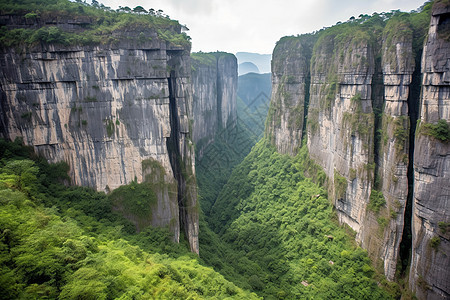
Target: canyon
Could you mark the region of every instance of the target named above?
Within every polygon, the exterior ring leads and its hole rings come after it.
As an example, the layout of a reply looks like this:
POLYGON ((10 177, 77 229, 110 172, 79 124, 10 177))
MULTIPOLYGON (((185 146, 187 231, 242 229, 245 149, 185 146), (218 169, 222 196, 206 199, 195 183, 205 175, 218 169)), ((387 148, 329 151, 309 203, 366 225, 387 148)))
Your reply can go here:
MULTIPOLYGON (((420 299, 444 299, 450 297, 449 243, 450 233, 450 133, 450 43, 449 39, 450 7, 448 1, 435 1, 419 12, 364 15, 311 34, 281 38, 276 45, 272 58, 272 93, 264 136, 280 153, 295 157, 306 146, 310 158, 325 172, 328 197, 335 209, 339 223, 348 225, 355 233, 356 242, 367 251, 374 265, 390 282, 408 276, 409 288, 420 299)), ((89 187, 109 193, 122 186, 134 183, 148 183, 157 197, 149 215, 143 218, 127 214, 122 202, 115 206, 140 230, 149 226, 168 227, 176 243, 184 236, 192 252, 199 254, 199 200, 197 195, 196 160, 201 160, 207 147, 214 142, 217 134, 235 128, 238 121, 237 102, 238 69, 236 57, 228 53, 191 53, 190 42, 182 33, 183 27, 175 21, 157 27, 140 24, 111 31, 111 41, 82 44, 72 44, 40 42, 27 45, 2 45, 0 52, 0 137, 9 140, 19 139, 50 162, 66 162, 69 167, 70 184, 89 187)), ((48 24, 71 33, 82 33, 94 22, 87 16, 74 16, 31 18, 16 14, 2 14, 0 24, 11 30, 40 28, 48 24)))

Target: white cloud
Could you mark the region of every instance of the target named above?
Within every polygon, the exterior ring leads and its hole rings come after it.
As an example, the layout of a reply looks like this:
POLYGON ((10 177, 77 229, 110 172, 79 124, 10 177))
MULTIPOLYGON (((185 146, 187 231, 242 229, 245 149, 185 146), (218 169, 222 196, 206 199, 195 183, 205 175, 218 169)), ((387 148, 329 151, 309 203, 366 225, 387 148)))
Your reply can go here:
POLYGON ((149 5, 140 0, 99 0, 104 4, 113 8, 124 6, 134 7, 140 5, 147 9, 152 8, 161 9, 172 18, 187 26, 191 30, 187 33, 192 37, 193 51, 227 51, 233 53, 241 51, 264 53, 271 53, 277 41, 284 36, 311 32, 334 24, 339 21, 346 21, 352 16, 356 17, 362 14, 369 14, 399 9, 403 11, 409 11, 417 8, 423 4, 425 0, 263 0, 153 0, 149 5))

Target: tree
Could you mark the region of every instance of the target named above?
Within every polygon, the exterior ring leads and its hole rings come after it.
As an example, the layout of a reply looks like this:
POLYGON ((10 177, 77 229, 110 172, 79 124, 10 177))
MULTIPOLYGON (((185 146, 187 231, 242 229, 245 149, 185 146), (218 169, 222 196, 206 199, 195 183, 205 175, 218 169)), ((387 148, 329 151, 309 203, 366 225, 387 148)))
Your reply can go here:
POLYGON ((140 14, 144 13, 148 13, 147 12, 142 6, 136 6, 133 10, 133 12, 140 14))
POLYGON ((124 7, 120 6, 119 7, 118 11, 129 12, 131 12, 131 8, 127 6, 124 7))

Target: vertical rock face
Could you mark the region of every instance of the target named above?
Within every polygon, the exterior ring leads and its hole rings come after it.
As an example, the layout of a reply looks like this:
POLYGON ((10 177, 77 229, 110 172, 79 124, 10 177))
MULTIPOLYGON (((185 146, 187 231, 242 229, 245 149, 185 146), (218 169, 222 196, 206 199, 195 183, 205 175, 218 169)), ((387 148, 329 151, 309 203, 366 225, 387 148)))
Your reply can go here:
POLYGON ((429 31, 423 51, 422 66, 423 77, 422 82, 422 94, 420 106, 420 126, 416 135, 414 159, 414 192, 412 230, 413 235, 412 258, 410 277, 410 285, 420 299, 445 299, 450 298, 450 276, 449 261, 450 245, 449 241, 450 235, 450 142, 447 132, 447 139, 428 129, 431 124, 436 124, 439 120, 450 121, 450 43, 448 38, 450 19, 450 7, 447 0, 434 4, 429 31))
POLYGON ((372 228, 377 228, 377 230, 366 230, 363 234, 363 246, 370 250, 375 258, 384 260, 384 270, 388 280, 394 280, 396 270, 400 244, 402 238, 405 219, 405 214, 408 192, 409 137, 410 133, 410 120, 408 102, 419 101, 410 92, 410 87, 415 66, 412 44, 413 40, 412 31, 408 23, 397 19, 392 19, 387 23, 383 32, 381 44, 381 62, 382 82, 384 93, 383 115, 380 119, 378 144, 379 150, 376 159, 378 182, 376 188, 381 191, 386 203, 385 207, 381 208, 377 218, 383 218, 387 221, 384 230, 380 229, 380 225, 375 218, 368 216, 365 222, 372 228))
POLYGON ((132 38, 140 33, 126 32, 127 37, 112 45, 84 47, 64 47, 49 45, 18 51, 12 48, 2 49, 0 53, 1 70, 0 75, 0 112, 1 136, 12 140, 19 137, 51 162, 64 161, 68 163, 73 184, 93 187, 98 190, 108 191, 135 180, 141 182, 146 178, 160 180, 157 203, 152 209, 151 224, 158 226, 170 226, 175 236, 175 240, 179 239, 180 228, 184 228, 193 251, 198 253, 198 217, 196 199, 193 146, 189 138, 189 110, 192 100, 190 80, 190 49, 172 45, 158 38, 155 30, 144 29, 137 30, 151 39, 142 42, 132 38), (146 161, 156 162, 165 171, 152 174, 153 168, 147 168, 146 161))
POLYGON ((218 103, 220 123, 221 128, 225 128, 228 126, 232 126, 235 124, 237 115, 236 107, 237 95, 237 84, 238 80, 237 71, 238 67, 236 58, 233 54, 225 53, 216 53, 217 61, 217 69, 218 73, 217 82, 218 103))
POLYGON ((308 148, 311 156, 324 170, 330 179, 329 193, 338 212, 339 221, 349 224, 358 234, 357 238, 361 240, 361 235, 366 206, 373 184, 373 158, 374 120, 371 97, 371 87, 374 70, 374 59, 373 50, 370 44, 370 37, 361 33, 362 37, 356 38, 349 34, 338 40, 334 34, 321 36, 315 45, 311 65, 311 79, 310 98, 308 116, 308 148))
POLYGON ((237 74, 237 58, 232 54, 220 52, 214 53, 192 53, 192 78, 193 100, 192 108, 193 124, 193 140, 195 143, 200 157, 205 146, 212 142, 218 130, 231 126, 236 122, 237 113, 236 108, 238 75, 237 74))
MULTIPOLYGON (((423 53, 422 64, 420 69, 421 43, 415 17, 393 16, 387 21, 381 20, 378 15, 336 26, 313 35, 311 44, 305 43, 305 36, 282 38, 274 49, 272 66, 273 90, 269 115, 266 125, 266 136, 277 148, 279 152, 295 155, 305 137, 310 157, 323 168, 328 177, 328 195, 335 206, 340 222, 347 224, 357 232, 356 239, 366 249, 376 265, 384 266, 384 273, 389 280, 394 280, 397 271, 404 272, 410 267, 410 285, 420 299, 437 299, 449 297, 449 252, 450 217, 448 211, 450 195, 449 129, 450 111, 450 65, 448 33, 450 21, 449 1, 435 1, 430 29, 423 53), (420 105, 421 124, 416 135, 415 127, 420 105), (410 266, 407 259, 411 249, 412 255, 410 266), (305 86, 310 77, 309 89, 305 86)), ((420 17, 426 16, 425 10, 420 17)))
POLYGON ((309 66, 310 62, 313 39, 307 36, 300 38, 284 38, 279 41, 274 49, 272 61, 272 98, 267 121, 266 134, 270 137, 280 153, 296 154, 300 146, 303 132, 305 106, 307 105, 310 76, 309 66))
POLYGON ((197 148, 202 147, 212 141, 214 133, 218 130, 217 87, 217 63, 216 59, 213 55, 200 53, 192 53, 192 75, 193 107, 192 111, 194 116, 193 121, 193 140, 195 143, 197 148))

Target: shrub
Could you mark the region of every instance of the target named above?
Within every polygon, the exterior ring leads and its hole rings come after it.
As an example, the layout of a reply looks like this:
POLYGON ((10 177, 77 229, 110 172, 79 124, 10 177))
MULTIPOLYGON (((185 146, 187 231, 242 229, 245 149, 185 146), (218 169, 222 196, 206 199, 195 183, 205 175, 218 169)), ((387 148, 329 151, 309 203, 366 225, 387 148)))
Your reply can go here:
POLYGON ((379 213, 380 210, 386 203, 383 193, 380 191, 372 189, 371 194, 369 200, 368 209, 376 213, 379 213))
POLYGON ((431 238, 429 243, 430 247, 436 250, 437 250, 441 242, 440 238, 437 236, 435 236, 431 238))
POLYGON ((446 231, 450 231, 450 223, 448 222, 439 222, 438 225, 442 233, 445 234, 448 232, 446 231))
POLYGON ((442 119, 441 119, 436 123, 434 124, 430 123, 426 123, 422 122, 421 125, 421 131, 423 134, 431 136, 445 143, 449 142, 450 140, 450 127, 446 120, 442 119))
POLYGON ((106 121, 106 129, 108 137, 109 137, 113 136, 115 129, 114 122, 112 120, 108 119, 106 121))

